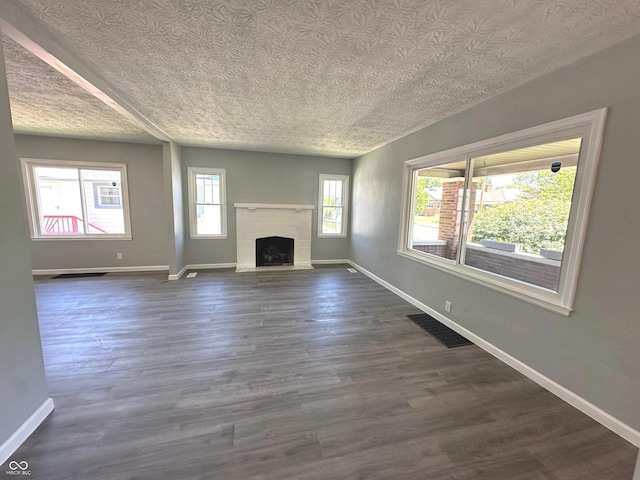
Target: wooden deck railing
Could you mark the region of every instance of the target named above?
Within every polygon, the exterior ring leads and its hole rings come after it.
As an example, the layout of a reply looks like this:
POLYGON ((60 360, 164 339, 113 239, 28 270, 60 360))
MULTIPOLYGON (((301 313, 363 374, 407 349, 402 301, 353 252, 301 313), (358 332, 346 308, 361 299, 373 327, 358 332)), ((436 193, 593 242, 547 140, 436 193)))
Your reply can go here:
MULTIPOLYGON (((44 225, 44 234, 70 234, 81 233, 78 225, 84 223, 82 219, 76 216, 70 215, 43 215, 44 225)), ((97 230, 102 233, 108 234, 108 232, 90 223, 87 223, 89 227, 97 230)))

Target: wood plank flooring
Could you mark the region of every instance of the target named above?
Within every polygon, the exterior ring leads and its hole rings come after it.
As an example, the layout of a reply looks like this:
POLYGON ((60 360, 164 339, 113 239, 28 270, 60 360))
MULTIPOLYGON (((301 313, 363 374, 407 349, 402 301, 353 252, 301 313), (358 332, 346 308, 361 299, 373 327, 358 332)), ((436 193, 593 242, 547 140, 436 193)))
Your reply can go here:
POLYGON ((307 271, 237 273, 229 270, 200 272, 197 277, 167 283, 165 274, 109 275, 98 278, 37 280, 36 287, 48 384, 57 409, 11 458, 29 463, 31 478, 100 480, 149 479, 304 479, 478 479, 631 480, 638 449, 473 345, 449 350, 404 317, 421 312, 361 274, 336 266, 307 271))

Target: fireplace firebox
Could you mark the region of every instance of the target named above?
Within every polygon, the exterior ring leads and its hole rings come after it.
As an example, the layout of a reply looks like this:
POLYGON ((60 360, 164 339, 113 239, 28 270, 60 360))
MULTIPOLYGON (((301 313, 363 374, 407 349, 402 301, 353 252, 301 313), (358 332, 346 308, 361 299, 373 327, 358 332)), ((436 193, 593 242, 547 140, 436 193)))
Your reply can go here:
POLYGON ((294 239, 290 238, 276 236, 256 238, 256 267, 281 266, 290 266, 294 265, 294 239))

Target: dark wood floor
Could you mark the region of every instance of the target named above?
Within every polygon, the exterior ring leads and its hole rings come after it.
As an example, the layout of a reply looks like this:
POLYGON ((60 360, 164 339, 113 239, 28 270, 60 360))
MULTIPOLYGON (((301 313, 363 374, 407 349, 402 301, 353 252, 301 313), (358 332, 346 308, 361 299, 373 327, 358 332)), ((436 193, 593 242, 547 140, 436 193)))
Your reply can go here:
POLYGON ((307 271, 266 272, 238 274, 232 271, 206 271, 193 278, 167 283, 165 274, 125 275, 80 279, 37 280, 36 288, 49 388, 57 409, 11 458, 28 461, 33 478, 54 479, 404 479, 565 479, 631 480, 637 449, 474 345, 447 350, 404 317, 419 311, 363 275, 349 273, 345 266, 307 271))

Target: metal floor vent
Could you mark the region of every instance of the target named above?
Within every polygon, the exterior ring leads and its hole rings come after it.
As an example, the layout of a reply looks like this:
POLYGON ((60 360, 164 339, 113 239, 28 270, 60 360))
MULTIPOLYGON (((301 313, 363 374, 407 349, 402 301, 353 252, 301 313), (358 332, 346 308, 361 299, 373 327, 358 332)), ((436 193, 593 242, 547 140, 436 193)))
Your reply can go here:
POLYGON ((196 277, 197 273, 198 272, 191 272, 186 275, 186 278, 192 278, 196 277))
POLYGON ((439 322, 428 314, 415 314, 407 316, 410 320, 448 348, 458 347, 472 344, 472 342, 448 327, 439 322))
POLYGON ((357 273, 357 270, 353 268, 347 268, 347 271, 351 273, 357 273))

